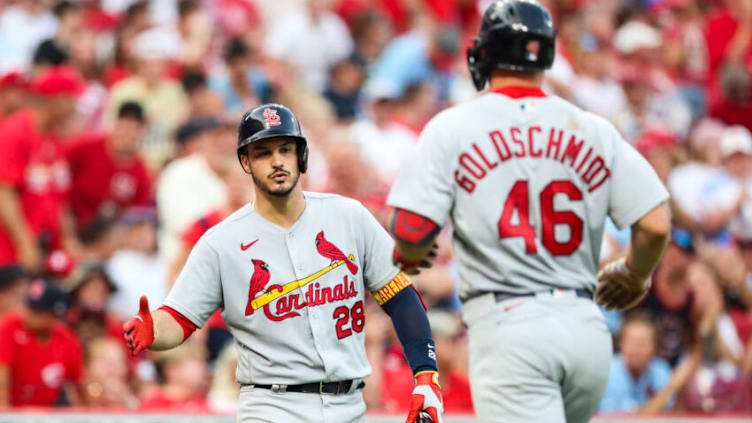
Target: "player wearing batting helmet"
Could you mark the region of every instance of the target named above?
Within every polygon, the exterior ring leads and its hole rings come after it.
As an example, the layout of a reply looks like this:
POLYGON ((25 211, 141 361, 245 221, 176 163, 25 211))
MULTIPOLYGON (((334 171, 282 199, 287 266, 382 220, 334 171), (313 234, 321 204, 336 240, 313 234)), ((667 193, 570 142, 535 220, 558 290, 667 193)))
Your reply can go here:
POLYGON ((663 254, 670 232, 668 193, 649 164, 627 143, 610 123, 542 90, 543 73, 553 65, 556 33, 551 14, 533 0, 505 0, 492 2, 483 14, 480 32, 467 52, 469 69, 478 91, 489 88, 476 99, 441 112, 424 127, 411 166, 404 168, 392 188, 387 202, 395 208, 391 230, 396 241, 394 258, 404 270, 422 262, 443 222, 452 222, 454 255, 458 265, 464 319, 469 328, 471 388, 479 421, 513 423, 588 423, 598 406, 606 386, 612 352, 611 337, 597 304, 622 311, 636 305, 648 291, 650 276, 663 254), (619 227, 632 227, 632 241, 625 258, 609 263, 598 273, 600 248, 606 216, 619 227))
POLYGON ((219 309, 234 339, 238 354, 237 380, 241 384, 238 422, 364 422, 365 405, 361 392, 364 378, 371 370, 364 350, 365 294, 367 290, 390 316, 416 380, 407 423, 417 422, 422 411, 434 422, 441 422, 442 403, 438 380, 435 347, 422 301, 410 278, 392 262, 393 241, 373 216, 357 201, 331 194, 304 192, 299 183, 300 174, 307 170, 308 147, 295 114, 280 104, 264 104, 245 113, 238 128, 238 157, 245 172, 252 176, 256 198, 204 233, 194 248, 161 308, 151 312, 146 297, 142 297, 138 314, 124 324, 125 337, 133 355, 144 349, 163 350, 178 346, 219 309))

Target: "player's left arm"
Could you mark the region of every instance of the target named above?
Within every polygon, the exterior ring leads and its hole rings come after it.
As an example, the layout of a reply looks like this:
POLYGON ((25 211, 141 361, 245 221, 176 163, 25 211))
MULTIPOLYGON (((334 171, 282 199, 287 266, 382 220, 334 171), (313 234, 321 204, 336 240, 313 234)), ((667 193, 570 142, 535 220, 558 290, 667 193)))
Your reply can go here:
POLYGON ((440 423, 443 408, 438 380, 435 345, 423 302, 409 277, 395 266, 392 260, 393 241, 387 232, 365 208, 361 206, 354 223, 362 235, 358 240, 363 277, 366 289, 370 291, 377 302, 390 317, 403 349, 415 377, 415 386, 412 396, 407 422, 413 423, 421 412, 427 412, 436 423, 440 423))
POLYGON ((408 362, 414 375, 415 387, 412 394, 409 413, 406 422, 413 423, 418 417, 419 413, 424 412, 430 415, 435 423, 441 422, 441 415, 443 411, 443 403, 438 380, 438 372, 435 345, 426 313, 425 307, 419 294, 406 274, 400 272, 392 280, 377 291, 372 293, 377 302, 390 317, 408 362))

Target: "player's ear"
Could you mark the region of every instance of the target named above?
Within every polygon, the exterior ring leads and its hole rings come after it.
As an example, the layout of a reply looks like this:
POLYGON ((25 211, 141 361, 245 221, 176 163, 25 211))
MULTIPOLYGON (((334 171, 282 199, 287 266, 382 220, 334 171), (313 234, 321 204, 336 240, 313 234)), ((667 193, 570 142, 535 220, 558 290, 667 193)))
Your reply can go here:
POLYGON ((248 149, 246 148, 239 152, 238 156, 240 160, 241 165, 246 174, 252 174, 252 170, 250 164, 250 159, 248 153, 248 149))

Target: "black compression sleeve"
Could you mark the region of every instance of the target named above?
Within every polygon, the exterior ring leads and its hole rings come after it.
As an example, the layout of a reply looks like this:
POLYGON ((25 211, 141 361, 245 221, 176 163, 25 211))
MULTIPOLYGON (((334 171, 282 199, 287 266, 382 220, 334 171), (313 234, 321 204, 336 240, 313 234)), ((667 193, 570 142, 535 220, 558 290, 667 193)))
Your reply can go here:
POLYGON ((381 306, 390 317, 404 351, 406 357, 414 374, 421 371, 432 370, 437 370, 435 346, 432 336, 430 327, 423 304, 413 286, 404 288, 381 306))

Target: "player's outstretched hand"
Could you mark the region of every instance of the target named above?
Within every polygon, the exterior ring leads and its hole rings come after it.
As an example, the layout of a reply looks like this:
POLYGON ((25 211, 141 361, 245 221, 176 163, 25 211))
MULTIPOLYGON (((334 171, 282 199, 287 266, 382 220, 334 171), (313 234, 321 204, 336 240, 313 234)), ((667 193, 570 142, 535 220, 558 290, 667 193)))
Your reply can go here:
POLYGON ((627 266, 625 257, 608 263, 598 274, 597 278, 599 282, 596 292, 595 298, 597 303, 602 306, 605 306, 606 310, 627 310, 639 304, 648 292, 650 288, 650 279, 649 275, 644 277, 637 275, 627 266))
POLYGON ((407 417, 406 423, 423 423, 430 420, 434 423, 442 423, 443 404, 438 379, 438 372, 434 371, 425 371, 419 372, 415 375, 415 387, 412 394, 409 413, 407 417), (422 417, 427 414, 431 420, 422 417))
POLYGON ((148 300, 146 296, 141 296, 139 304, 139 313, 124 323, 123 328, 124 336, 128 344, 128 347, 132 355, 136 355, 143 350, 148 348, 155 340, 153 320, 149 308, 148 300))

